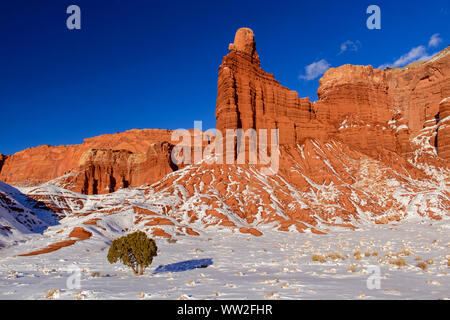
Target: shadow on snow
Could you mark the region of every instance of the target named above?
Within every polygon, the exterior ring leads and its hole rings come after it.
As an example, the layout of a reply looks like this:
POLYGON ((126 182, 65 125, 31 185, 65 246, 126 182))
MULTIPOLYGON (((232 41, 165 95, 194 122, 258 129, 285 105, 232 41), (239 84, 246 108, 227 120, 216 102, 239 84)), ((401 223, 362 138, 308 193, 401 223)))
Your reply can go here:
POLYGON ((203 259, 189 260, 165 265, 161 265, 152 273, 176 272, 181 272, 191 270, 198 268, 205 268, 213 264, 213 262, 211 258, 205 258, 207 259, 203 259))

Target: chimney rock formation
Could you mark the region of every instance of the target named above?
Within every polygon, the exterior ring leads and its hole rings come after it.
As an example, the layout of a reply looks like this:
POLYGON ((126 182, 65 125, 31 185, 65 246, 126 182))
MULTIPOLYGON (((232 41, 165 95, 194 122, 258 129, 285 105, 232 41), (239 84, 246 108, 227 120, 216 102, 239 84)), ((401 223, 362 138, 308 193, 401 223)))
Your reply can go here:
MULTIPOLYGON (((375 159, 386 158, 392 152, 406 161, 417 146, 412 143, 417 136, 428 134, 431 148, 444 162, 450 158, 450 47, 444 50, 429 60, 411 64, 406 67, 382 70, 367 66, 346 65, 328 70, 320 80, 318 92, 319 101, 313 103, 307 98, 300 98, 298 93, 283 86, 275 79, 273 74, 265 72, 260 65, 260 59, 256 50, 255 35, 250 28, 241 28, 236 33, 233 43, 229 45, 229 52, 223 59, 218 75, 216 110, 217 128, 224 133, 226 129, 279 129, 279 143, 287 148, 307 145, 308 139, 324 142, 338 141, 350 149, 364 154, 375 159)), ((64 146, 41 146, 25 150, 9 156, 0 155, 0 180, 10 184, 22 186, 35 186, 54 179, 63 187, 82 193, 92 194, 113 192, 121 188, 154 183, 178 168, 171 161, 170 154, 173 147, 170 130, 131 130, 126 132, 86 139, 83 144, 64 146)), ((290 168, 286 166, 286 172, 290 172, 290 168)))
MULTIPOLYGON (((425 126, 427 121, 439 119, 439 102, 450 95, 450 58, 448 48, 429 61, 412 64, 404 68, 382 70, 367 66, 344 65, 338 68, 330 68, 321 79, 318 94, 320 100, 313 103, 307 98, 299 98, 296 92, 280 85, 273 75, 264 71, 261 67, 253 32, 247 28, 242 28, 237 31, 234 42, 229 47, 230 52, 225 56, 219 69, 218 90, 216 112, 217 128, 223 131, 227 129, 280 129, 280 145, 294 145, 301 144, 308 138, 327 140, 331 138, 337 138, 350 146, 371 156, 375 157, 384 149, 406 155, 412 151, 410 140, 425 126)), ((445 145, 445 127, 439 142, 445 145)))

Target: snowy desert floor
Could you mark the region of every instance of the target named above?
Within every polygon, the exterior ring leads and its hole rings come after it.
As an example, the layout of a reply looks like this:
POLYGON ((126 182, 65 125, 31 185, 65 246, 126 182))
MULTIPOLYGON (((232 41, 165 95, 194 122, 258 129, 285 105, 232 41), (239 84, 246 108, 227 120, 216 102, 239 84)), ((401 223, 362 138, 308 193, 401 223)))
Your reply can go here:
POLYGON ((92 238, 47 254, 25 257, 15 256, 52 243, 51 239, 40 235, 22 243, 0 250, 0 299, 329 299, 450 299, 450 224, 444 221, 432 222, 409 221, 394 225, 379 225, 367 226, 356 231, 344 230, 334 230, 327 235, 274 232, 262 229, 264 235, 260 237, 221 231, 203 233, 200 237, 178 237, 175 243, 158 239, 159 254, 143 276, 137 277, 132 274, 131 270, 119 264, 111 265, 106 260, 108 245, 101 239, 92 238), (186 261, 194 259, 212 259, 213 264, 207 267, 178 272, 153 273, 158 266, 186 261), (71 273, 74 265, 80 270, 80 288, 71 289, 67 288, 67 280, 77 273, 71 273), (379 289, 368 289, 368 282, 374 284, 377 266, 380 272, 379 289))

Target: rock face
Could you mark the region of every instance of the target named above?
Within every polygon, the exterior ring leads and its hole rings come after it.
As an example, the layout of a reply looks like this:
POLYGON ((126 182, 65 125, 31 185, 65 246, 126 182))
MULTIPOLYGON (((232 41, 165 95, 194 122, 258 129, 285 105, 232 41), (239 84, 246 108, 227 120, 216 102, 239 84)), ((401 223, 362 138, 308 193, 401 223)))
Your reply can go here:
POLYGON ((0 154, 0 172, 1 172, 3 165, 6 159, 6 156, 2 154, 0 154))
POLYGON ((402 118, 408 126, 411 135, 421 130, 427 120, 436 119, 439 112, 439 102, 450 95, 450 48, 447 48, 430 60, 411 64, 403 68, 385 69, 387 70, 374 69, 370 66, 360 66, 346 65, 336 68, 330 68, 321 79, 318 94, 320 100, 315 107, 318 114, 318 118, 327 120, 337 125, 349 114, 358 115, 364 122, 383 124, 393 119, 393 115, 402 118))
POLYGON ((59 220, 59 216, 42 202, 36 200, 28 197, 16 189, 0 181, 0 248, 3 242, 9 242, 15 240, 12 238, 32 233, 40 233, 48 227, 58 224, 59 220))
POLYGON ((219 71, 217 105, 216 110, 217 128, 225 133, 225 129, 280 129, 279 141, 282 145, 286 144, 291 145, 302 142, 309 137, 327 138, 329 131, 334 131, 331 127, 317 120, 309 98, 299 98, 296 92, 280 85, 273 75, 262 70, 260 66, 260 61, 256 49, 253 32, 247 28, 242 28, 237 31, 234 43, 229 45, 230 53, 224 57, 219 71))
POLYGON ((63 178, 60 184, 71 190, 85 194, 103 194, 113 192, 119 189, 153 183, 174 170, 174 168, 171 164, 170 153, 173 146, 167 142, 160 142, 151 144, 146 153, 133 153, 127 150, 97 149, 90 149, 82 154, 79 160, 78 167, 76 172, 63 178))
POLYGON ((350 115, 358 118, 366 123, 383 124, 387 123, 392 117, 390 110, 392 103, 388 93, 388 87, 386 81, 386 75, 384 71, 380 69, 374 69, 370 66, 363 66, 345 65, 341 67, 329 69, 320 80, 320 86, 318 90, 318 96, 320 100, 315 107, 319 118, 330 122, 336 126, 340 126, 343 121, 350 115))
POLYGON ((440 118, 438 126, 437 141, 438 153, 441 158, 448 160, 450 160, 450 97, 445 99, 440 103, 439 108, 439 116, 440 118))
POLYGON ((402 154, 412 152, 410 140, 430 120, 438 118, 440 100, 449 96, 450 76, 450 50, 446 49, 430 61, 413 64, 403 68, 383 70, 365 66, 346 65, 328 70, 320 81, 320 86, 318 90, 319 101, 311 103, 308 98, 299 98, 297 93, 281 86, 272 74, 265 72, 261 69, 253 32, 247 28, 237 30, 234 43, 229 46, 230 53, 224 57, 219 69, 218 92, 216 112, 217 128, 223 131, 227 129, 279 129, 280 133, 279 139, 281 145, 292 145, 301 144, 308 138, 320 139, 324 141, 331 138, 336 138, 368 155, 376 156, 384 149, 402 154))
POLYGON ((431 59, 427 61, 414 63, 402 68, 397 68, 386 70, 389 86, 389 93, 392 98, 393 108, 400 111, 408 121, 409 127, 413 135, 423 128, 424 124, 427 120, 436 120, 438 117, 440 102, 445 98, 450 97, 450 46, 442 51, 431 59))
MULTIPOLYGON (((0 156, 0 179, 11 183, 35 185, 50 180, 58 186, 45 184, 23 190, 28 196, 52 211, 63 222, 56 228, 61 242, 37 252, 44 253, 78 241, 70 238, 76 220, 79 238, 101 235, 108 237, 129 231, 130 227, 150 233, 156 237, 196 236, 209 227, 260 236, 269 226, 277 231, 327 233, 334 227, 354 229, 367 222, 383 224, 411 217, 422 220, 448 218, 450 210, 450 103, 448 91, 448 49, 428 62, 414 64, 402 69, 381 70, 366 66, 345 66, 329 69, 320 81, 319 100, 315 103, 280 85, 273 75, 262 70, 252 31, 246 27, 238 31, 219 69, 216 116, 218 129, 223 132, 229 129, 280 129, 279 168, 274 175, 263 174, 255 164, 219 164, 203 161, 177 168, 171 161, 171 132, 167 130, 133 130, 118 134, 86 139, 82 145, 53 147, 45 146, 29 149, 7 157, 0 156), (138 187, 111 194, 115 190, 134 186, 138 187), (65 225, 64 221, 68 215, 75 218, 65 225)), ((4 227, 3 234, 11 238, 9 215, 0 225, 4 227)), ((190 131, 191 143, 201 132, 190 131)), ((0 196, 0 209, 3 202, 9 206, 10 197, 5 201, 0 196)), ((202 149, 209 142, 202 141, 202 149)), ((192 147, 185 152, 194 153, 192 147)))
MULTIPOLYGON (((216 108, 217 129, 224 132, 228 129, 279 129, 279 141, 282 148, 280 172, 298 189, 308 185, 304 176, 292 174, 289 159, 298 155, 297 148, 316 143, 323 144, 330 143, 348 147, 350 157, 369 156, 401 171, 408 167, 406 161, 416 151, 417 145, 411 143, 417 136, 426 137, 433 157, 437 151, 442 160, 433 161, 440 164, 450 158, 449 141, 449 102, 445 98, 450 97, 450 48, 446 49, 429 61, 412 64, 406 67, 383 70, 365 66, 346 65, 328 70, 320 81, 318 92, 320 100, 313 103, 307 98, 300 98, 298 93, 280 85, 273 75, 264 71, 261 67, 253 32, 247 28, 241 28, 237 32, 233 43, 229 45, 229 53, 225 56, 219 69, 216 108)), ((101 194, 110 193, 122 188, 138 186, 159 181, 169 173, 181 168, 172 163, 170 155, 173 147, 170 130, 132 130, 122 133, 112 134, 86 139, 81 145, 57 146, 41 146, 25 150, 10 156, 0 155, 0 180, 18 186, 34 186, 56 179, 59 186, 84 194, 101 194)), ((334 181, 325 168, 314 168, 315 159, 310 159, 302 164, 302 170, 308 171, 309 180, 323 183, 334 181)), ((423 172, 409 168, 405 174, 419 178, 423 172)), ((425 153, 421 153, 421 159, 428 159, 425 153)), ((303 162, 300 156, 296 162, 303 162)))
POLYGON ((363 136, 358 141, 353 138, 357 129, 352 129, 353 133, 341 135, 343 140, 352 145, 358 147, 362 144, 366 145, 365 152, 375 154, 380 147, 404 154, 412 151, 409 141, 423 128, 439 118, 439 104, 442 99, 450 96, 450 48, 447 48, 430 60, 411 64, 403 68, 397 68, 384 70, 374 69, 370 66, 358 66, 348 65, 329 69, 320 81, 318 93, 320 100, 313 105, 318 118, 338 126, 349 116, 358 118, 363 121, 364 125, 369 124, 369 129, 362 130, 363 126, 359 126, 363 136), (363 131, 370 131, 369 137, 363 131))
POLYGON ((170 153, 172 146, 169 142, 171 138, 171 130, 131 130, 123 133, 112 134, 86 139, 82 145, 58 146, 41 146, 24 150, 6 158, 0 166, 0 180, 12 184, 26 186, 34 186, 61 177, 61 183, 68 188, 78 192, 90 194, 101 194, 115 191, 122 187, 135 186, 155 182, 168 173, 172 172, 175 168, 171 162, 170 153))

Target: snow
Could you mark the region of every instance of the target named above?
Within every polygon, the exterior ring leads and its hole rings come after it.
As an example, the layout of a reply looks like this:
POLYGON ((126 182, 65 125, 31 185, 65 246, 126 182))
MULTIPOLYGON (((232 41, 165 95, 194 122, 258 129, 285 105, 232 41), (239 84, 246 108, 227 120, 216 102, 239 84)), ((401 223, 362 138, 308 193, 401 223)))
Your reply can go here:
POLYGON ((384 162, 346 149, 339 141, 321 142, 311 141, 295 149, 288 171, 303 185, 296 185, 296 180, 284 175, 265 176, 254 166, 229 166, 211 167, 201 164, 191 165, 168 175, 153 185, 127 189, 104 195, 82 195, 48 183, 37 187, 15 189, 0 182, 0 299, 221 299, 338 299, 410 299, 432 299, 449 298, 450 289, 448 264, 450 243, 448 204, 450 200, 448 180, 449 170, 422 159, 438 159, 435 148, 429 143, 436 126, 422 129, 413 142, 417 148, 405 164, 392 168, 384 162), (137 277, 128 269, 118 264, 110 265, 106 260, 108 248, 113 239, 135 230, 145 230, 150 236, 154 228, 146 223, 157 217, 174 224, 155 226, 172 235, 170 241, 157 237, 159 252, 145 276, 137 277), (57 242, 67 240, 72 229, 80 226, 93 234, 91 238, 46 254, 24 257, 19 255, 41 249, 57 242), (382 289, 368 290, 366 283, 369 266, 379 266, 382 272, 382 289), (304 226, 303 233, 299 233, 296 225, 290 223, 286 232, 276 231, 282 223, 297 219, 299 210, 307 210, 308 219, 297 220, 304 226), (73 265, 81 269, 81 288, 69 289, 66 283, 73 265), (408 265, 399 268, 390 264, 400 250, 409 250, 413 254, 403 257, 408 265), (312 254, 326 255, 337 253, 344 258, 321 263, 312 261, 312 254), (402 170, 407 163, 423 171, 428 177, 412 178, 406 170, 402 170), (260 237, 239 233, 239 227, 255 228, 264 234, 260 237), (58 218, 30 197, 42 200, 49 207, 58 208, 58 218), (425 271, 417 267, 419 257, 424 260, 433 259, 425 271), (370 255, 355 259, 354 251, 359 249, 370 255), (252 220, 247 219, 246 208, 253 206, 252 220), (187 236, 186 229, 191 228, 200 236, 187 236), (392 221, 389 225, 374 224, 381 219, 392 221), (224 221, 234 223, 234 228, 219 225, 224 221), (323 172, 331 179, 319 179, 323 172), (11 231, 2 230, 2 226, 12 227, 11 231), (210 177, 210 183, 203 182, 204 177, 210 177), (320 236, 313 231, 327 232, 320 236), (356 227, 356 231, 342 225, 356 227), (398 216, 402 222, 394 222, 398 216))
POLYGON ((401 125, 396 128, 396 132, 397 132, 404 129, 408 129, 408 126, 406 125, 401 125))
MULTIPOLYGON (((242 299, 439 299, 450 298, 450 280, 447 262, 449 257, 450 236, 448 222, 413 221, 395 225, 369 225, 357 231, 336 231, 328 235, 286 233, 264 230, 264 235, 259 237, 227 232, 204 233, 201 237, 178 237, 174 244, 161 239, 157 241, 159 251, 150 268, 141 276, 134 276, 131 270, 119 264, 110 265, 106 259, 108 243, 100 240, 84 241, 48 254, 29 257, 14 256, 33 246, 29 242, 21 246, 0 250, 0 299, 242 299), (370 266, 380 267, 380 289, 368 289, 367 284, 370 266), (79 268, 81 277, 80 288, 71 289, 67 288, 67 281, 73 274, 68 271, 75 266, 79 268), (324 263, 312 261, 312 254, 326 255, 336 253, 343 258, 334 260, 328 257, 324 263), (389 263, 397 258, 405 259, 407 265, 400 268, 389 263), (425 271, 417 267, 419 259, 430 262, 425 271), (362 251, 362 257, 355 255, 357 250, 362 251)), ((44 243, 45 239, 35 238, 35 242, 44 243)))
MULTIPOLYGON (((450 116, 448 116, 444 118, 439 121, 439 123, 450 122, 450 116)), ((444 127, 442 125, 441 124, 440 128, 444 127)))

